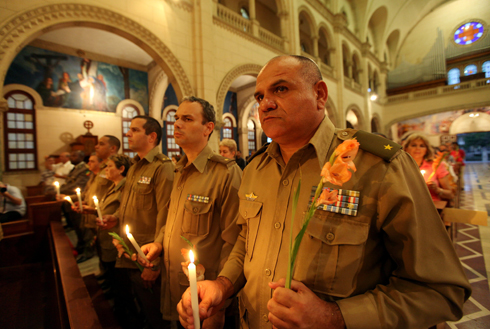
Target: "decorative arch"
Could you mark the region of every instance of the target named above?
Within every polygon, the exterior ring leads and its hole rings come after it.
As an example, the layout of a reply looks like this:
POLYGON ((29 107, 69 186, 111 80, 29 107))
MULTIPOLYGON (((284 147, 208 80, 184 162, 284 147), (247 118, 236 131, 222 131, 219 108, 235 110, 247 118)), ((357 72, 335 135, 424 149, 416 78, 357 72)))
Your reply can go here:
MULTIPOLYGON (((118 35, 134 43, 147 52, 164 70, 168 74, 170 82, 174 82, 175 91, 180 97, 194 93, 189 80, 183 68, 177 58, 163 42, 154 34, 143 26, 127 17, 115 12, 101 7, 84 4, 50 4, 27 10, 13 17, 0 27, 0 92, 2 87, 8 68, 18 52, 33 40, 39 36, 50 31, 71 26, 84 26, 104 30, 118 35)), ((6 104, 0 104, 2 108, 6 104)), ((7 102, 2 99, 2 103, 7 102)))
POLYGON ((160 121, 161 123, 165 122, 168 114, 171 110, 177 111, 178 107, 177 105, 167 105, 169 106, 165 107, 162 113, 161 121, 160 121))
POLYGON ((382 41, 386 27, 388 15, 388 11, 385 6, 381 6, 375 10, 368 21, 366 30, 371 30, 373 35, 374 40, 371 41, 374 47, 374 53, 378 52, 382 47, 382 41))
POLYGON ((356 82, 360 84, 362 80, 361 76, 362 72, 361 60, 360 59, 361 57, 356 49, 352 53, 352 77, 356 82))
POLYGON ((17 91, 15 90, 23 91, 27 93, 33 97, 35 102, 34 109, 36 110, 40 110, 44 109, 43 102, 41 97, 37 91, 25 85, 19 84, 10 84, 4 86, 2 92, 0 99, 3 99, 6 94, 12 91, 17 91))
POLYGON ((319 47, 319 56, 322 61, 324 61, 324 55, 322 51, 325 51, 327 52, 329 59, 329 63, 325 63, 327 64, 331 67, 335 67, 335 56, 333 56, 335 51, 334 42, 333 37, 332 39, 332 34, 328 26, 323 22, 321 22, 318 28, 318 32, 317 33, 319 38, 318 43, 319 41, 318 49, 319 47), (325 36, 327 47, 327 48, 323 50, 322 44, 322 35, 325 36))
POLYGON ((233 127, 237 127, 237 122, 235 116, 230 113, 226 113, 222 115, 223 122, 225 118, 229 118, 231 120, 233 127))
POLYGON ((361 129, 366 130, 364 129, 365 125, 365 122, 364 117, 363 117, 361 108, 356 104, 350 104, 345 112, 345 119, 347 122, 349 111, 352 111, 355 115, 357 118, 357 125, 356 129, 361 129))
POLYGON ((314 16, 310 9, 307 7, 303 5, 299 7, 297 11, 298 13, 298 18, 302 13, 308 21, 308 22, 310 29, 310 34, 312 37, 317 35, 316 34, 317 29, 316 27, 317 25, 315 21, 314 16))
POLYGON ((144 114, 145 112, 143 106, 138 102, 134 100, 130 99, 126 99, 119 102, 116 107, 116 113, 117 115, 122 117, 122 111, 127 105, 131 105, 135 106, 138 110, 140 114, 144 114))
POLYGON ((382 125, 381 123, 382 121, 380 115, 377 113, 373 113, 371 120, 371 132, 374 132, 383 133, 382 129, 382 125), (373 130, 373 125, 376 128, 374 129, 373 130))
POLYGON ((263 66, 256 64, 245 64, 236 66, 231 70, 226 75, 222 81, 218 90, 216 98, 216 112, 218 118, 221 118, 222 114, 222 109, 224 105, 226 94, 235 79, 242 75, 248 75, 257 76, 263 66))

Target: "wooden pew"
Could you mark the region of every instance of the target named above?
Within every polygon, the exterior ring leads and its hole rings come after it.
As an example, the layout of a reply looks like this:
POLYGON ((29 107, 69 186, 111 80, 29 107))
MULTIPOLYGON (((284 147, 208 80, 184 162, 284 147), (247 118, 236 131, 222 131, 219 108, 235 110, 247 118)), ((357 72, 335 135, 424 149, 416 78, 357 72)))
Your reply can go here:
POLYGON ((78 265, 72 253, 70 243, 62 226, 61 222, 53 221, 50 224, 49 237, 55 278, 59 309, 61 310, 60 315, 61 328, 81 329, 86 328, 97 329, 102 328, 91 299, 79 270, 78 265))

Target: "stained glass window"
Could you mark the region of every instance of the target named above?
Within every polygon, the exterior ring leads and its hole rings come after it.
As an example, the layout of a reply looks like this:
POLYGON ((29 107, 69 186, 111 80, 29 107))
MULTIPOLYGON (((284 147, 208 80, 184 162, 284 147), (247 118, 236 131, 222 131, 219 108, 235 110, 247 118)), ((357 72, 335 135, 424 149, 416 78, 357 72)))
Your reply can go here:
POLYGON ((484 32, 484 28, 482 24, 478 22, 468 22, 457 29, 454 34, 454 42, 459 45, 469 45, 475 42, 481 38, 484 32))
POLYGON ((465 76, 472 75, 477 73, 477 66, 472 64, 467 66, 464 69, 464 74, 465 76))
POLYGON ((482 64, 482 72, 485 72, 485 78, 490 78, 490 61, 487 61, 482 64))
POLYGON ((454 69, 449 70, 448 75, 448 85, 459 84, 460 82, 460 70, 456 68, 452 68, 454 69))
POLYGON ((176 144, 174 135, 174 131, 175 117, 176 112, 175 110, 171 110, 167 112, 166 121, 166 130, 167 150, 167 154, 170 159, 174 155, 180 155, 180 149, 178 145, 176 144))
POLYGON ((18 91, 14 91, 6 95, 8 106, 8 110, 4 115, 4 122, 6 123, 5 134, 6 171, 29 170, 37 170, 37 164, 36 136, 35 123, 35 118, 34 103, 32 97, 26 93, 18 91))
POLYGON ((123 153, 131 158, 133 158, 137 153, 133 151, 129 148, 128 137, 126 137, 126 134, 129 130, 131 122, 132 119, 138 115, 139 115, 139 112, 137 108, 133 105, 128 104, 127 106, 123 108, 122 113, 122 122, 123 144, 123 153))

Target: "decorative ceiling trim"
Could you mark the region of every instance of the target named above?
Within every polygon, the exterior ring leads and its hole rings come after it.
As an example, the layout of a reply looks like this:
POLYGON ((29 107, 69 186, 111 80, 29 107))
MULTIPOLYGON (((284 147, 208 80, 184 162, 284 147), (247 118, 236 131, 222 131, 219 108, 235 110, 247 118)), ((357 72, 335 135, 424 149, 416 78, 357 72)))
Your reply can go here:
POLYGON ((169 76, 169 80, 176 83, 175 88, 177 93, 183 95, 194 93, 185 71, 176 57, 164 43, 154 34, 145 27, 125 16, 107 9, 91 5, 70 3, 68 4, 57 4, 47 5, 28 10, 15 16, 0 27, 0 92, 8 68, 18 52, 39 35, 58 28, 70 26, 86 26, 103 29, 121 36, 137 44, 151 55, 169 76))

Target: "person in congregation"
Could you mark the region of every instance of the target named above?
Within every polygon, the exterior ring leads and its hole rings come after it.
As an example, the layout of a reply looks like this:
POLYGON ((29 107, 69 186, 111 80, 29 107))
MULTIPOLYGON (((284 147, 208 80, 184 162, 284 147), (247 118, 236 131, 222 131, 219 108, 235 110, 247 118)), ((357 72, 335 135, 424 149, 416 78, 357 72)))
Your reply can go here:
MULTIPOLYGON (((119 233, 119 223, 103 221, 101 217, 97 217, 97 222, 96 247, 100 262, 101 274, 108 292, 114 296, 114 309, 116 317, 124 328, 133 328, 138 325, 137 321, 136 306, 133 301, 131 294, 128 294, 123 281, 117 276, 115 267, 118 251, 112 242, 113 238, 108 234, 111 232, 119 233)), ((120 154, 114 154, 109 157, 105 167, 105 172, 106 178, 112 182, 109 188, 99 201, 99 209, 102 216, 116 212, 120 205, 121 195, 125 185, 127 172, 131 166, 131 160, 128 156, 120 154)), ((99 216, 95 207, 84 205, 83 208, 84 213, 88 213, 94 216, 99 216)))
POLYGON ((452 142, 451 145, 451 150, 450 155, 453 157, 454 161, 454 169, 460 180, 460 185, 462 190, 464 190, 464 176, 465 162, 464 162, 466 155, 465 151, 458 146, 460 145, 456 142, 452 142))
POLYGON ((236 159, 236 155, 237 147, 236 142, 232 139, 224 139, 220 141, 219 146, 219 153, 220 155, 229 159, 235 160, 236 159))
MULTIPOLYGON (((242 232, 217 279, 198 282, 200 319, 205 319, 216 312, 227 299, 239 292, 242 328, 286 328, 297 327, 320 328, 426 328, 444 321, 455 321, 463 316, 463 303, 470 297, 471 289, 458 258, 432 202, 425 183, 415 162, 400 146, 388 140, 359 130, 337 130, 324 114, 328 91, 318 66, 309 58, 289 55, 273 58, 261 69, 256 82, 255 97, 259 105, 258 111, 263 130, 273 140, 271 144, 259 150, 245 169, 239 192, 240 208, 238 223, 242 232), (296 258, 291 289, 284 288, 288 262, 290 232, 294 238, 301 228, 301 221, 311 199, 311 191, 319 182, 322 169, 337 148, 348 140, 352 144, 359 143, 360 147, 352 163, 344 164, 358 168, 347 181, 343 180, 341 190, 358 195, 357 212, 348 207, 344 214, 335 212, 338 207, 316 209, 307 228, 296 258), (292 200, 300 178, 302 187, 295 208, 292 200), (291 227, 292 209, 296 209, 295 225, 291 227)), ((189 289, 178 304, 179 319, 184 328, 194 328, 189 289)), ((327 181, 323 187, 340 189, 327 181)), ((327 164, 324 175, 331 173, 327 164)))
MULTIPOLYGON (((125 230, 127 224, 137 243, 141 246, 154 241, 159 228, 166 224, 168 207, 174 176, 174 167, 170 159, 159 151, 159 146, 162 135, 162 128, 158 121, 148 116, 137 116, 132 119, 127 136, 130 149, 138 154, 134 157, 134 163, 128 171, 126 185, 122 192, 119 209, 113 215, 104 215, 103 220, 107 222, 118 222, 120 229, 119 234, 134 253, 135 251, 127 237, 125 230)), ((145 268, 142 273, 133 261, 125 257, 121 257, 116 260, 116 268, 121 276, 126 278, 128 288, 132 287, 135 292, 150 328, 163 328, 165 323, 160 312, 160 291, 161 283, 157 279, 160 274, 160 258, 154 259, 155 268, 145 268)))
POLYGON ((74 165, 70 160, 70 152, 62 152, 59 157, 59 163, 57 163, 52 165, 52 169, 55 173, 55 178, 59 181, 60 185, 64 184, 66 179, 68 175, 74 167, 74 165))
POLYGON ((245 159, 243 159, 242 154, 240 150, 237 150, 236 155, 236 160, 237 164, 240 168, 243 171, 246 165, 245 159))
MULTIPOLYGON (((239 233, 239 229, 236 223, 238 211, 238 189, 240 185, 242 171, 231 158, 216 155, 207 143, 215 127, 216 116, 213 106, 205 100, 195 97, 184 97, 175 115, 174 132, 175 141, 183 150, 185 154, 177 164, 173 190, 170 198, 169 215, 166 225, 161 227, 160 233, 153 243, 141 247, 151 261, 163 252, 164 266, 165 270, 162 274, 162 311, 164 320, 178 321, 177 304, 190 283, 183 269, 187 270, 186 255, 181 255, 181 250, 190 248, 184 238, 191 242, 199 262, 204 268, 204 276, 208 279, 215 279, 231 251, 239 233)), ((225 320, 225 308, 204 322, 204 327, 215 328, 222 328, 225 320)))
POLYGON ((441 159, 435 160, 435 154, 427 138, 423 135, 419 133, 412 133, 405 141, 403 148, 406 152, 412 156, 418 166, 421 173, 429 189, 433 201, 439 201, 443 200, 450 201, 455 197, 454 190, 451 186, 450 178, 450 174, 448 170, 447 163, 441 159))
POLYGON ((41 173, 41 180, 39 185, 43 187, 43 194, 47 196, 50 200, 54 200, 56 193, 56 189, 54 185, 55 177, 55 173, 53 169, 53 165, 55 164, 55 158, 52 156, 46 156, 45 159, 45 169, 41 173))
POLYGON ((0 215, 0 223, 5 223, 14 221, 19 220, 25 215, 26 211, 26 203, 20 189, 14 186, 0 182, 0 193, 2 197, 2 203, 3 207, 2 212, 0 215))

